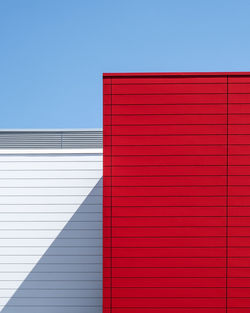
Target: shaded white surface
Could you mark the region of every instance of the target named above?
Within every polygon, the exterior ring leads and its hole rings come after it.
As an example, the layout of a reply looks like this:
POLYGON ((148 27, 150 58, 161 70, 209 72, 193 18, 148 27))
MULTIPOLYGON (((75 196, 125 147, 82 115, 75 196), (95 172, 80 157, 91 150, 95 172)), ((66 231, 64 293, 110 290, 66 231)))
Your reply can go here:
MULTIPOLYGON (((0 151, 0 311, 5 312, 18 313, 23 312, 23 306, 32 307, 33 312, 57 312, 56 306, 71 305, 80 301, 84 308, 82 312, 100 312, 102 277, 102 190, 101 185, 94 188, 102 176, 102 158, 101 149, 85 149, 82 153, 71 151, 41 151, 19 151, 0 151), (60 292, 60 288, 66 284, 67 291, 60 292), (95 296, 96 310, 94 309, 92 300, 95 296), (64 299, 64 293, 69 295, 69 299, 64 299), (85 296, 79 291, 84 289, 85 296), (75 293, 71 290, 74 286, 75 293), (88 311, 87 306, 92 308, 88 311)), ((61 312, 68 312, 66 308, 61 307, 61 312)))

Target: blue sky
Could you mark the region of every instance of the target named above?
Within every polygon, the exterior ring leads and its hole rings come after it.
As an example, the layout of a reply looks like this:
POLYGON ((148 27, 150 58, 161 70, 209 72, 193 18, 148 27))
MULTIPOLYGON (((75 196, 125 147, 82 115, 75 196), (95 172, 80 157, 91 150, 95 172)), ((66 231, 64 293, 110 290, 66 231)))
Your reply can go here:
POLYGON ((21 0, 1 0, 0 8, 0 128, 79 128, 102 127, 102 72, 151 72, 206 71, 250 71, 250 0, 244 0, 136 0, 21 0))

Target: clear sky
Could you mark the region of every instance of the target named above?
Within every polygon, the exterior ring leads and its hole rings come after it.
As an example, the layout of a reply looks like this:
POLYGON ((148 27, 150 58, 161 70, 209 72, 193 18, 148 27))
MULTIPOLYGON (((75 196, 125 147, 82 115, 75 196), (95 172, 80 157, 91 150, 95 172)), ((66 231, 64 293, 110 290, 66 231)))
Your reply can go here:
POLYGON ((0 128, 79 128, 102 127, 102 72, 138 72, 219 71, 250 71, 250 0, 102 0, 0 0, 0 128))

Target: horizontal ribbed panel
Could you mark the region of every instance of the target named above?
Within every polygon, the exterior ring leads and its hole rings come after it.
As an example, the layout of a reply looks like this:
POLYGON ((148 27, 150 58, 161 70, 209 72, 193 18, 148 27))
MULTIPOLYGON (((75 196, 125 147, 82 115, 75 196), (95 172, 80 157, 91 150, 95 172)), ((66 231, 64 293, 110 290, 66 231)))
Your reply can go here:
POLYGON ((0 313, 102 313, 102 155, 98 152, 86 153, 80 149, 75 153, 71 153, 66 149, 56 153, 40 153, 40 149, 33 153, 26 152, 16 153, 14 149, 12 153, 0 154, 0 313))
POLYGON ((62 148, 71 149, 94 148, 102 148, 102 130, 88 130, 70 131, 64 130, 66 131, 0 131, 0 149, 49 149, 47 148, 56 149, 64 149, 62 148))

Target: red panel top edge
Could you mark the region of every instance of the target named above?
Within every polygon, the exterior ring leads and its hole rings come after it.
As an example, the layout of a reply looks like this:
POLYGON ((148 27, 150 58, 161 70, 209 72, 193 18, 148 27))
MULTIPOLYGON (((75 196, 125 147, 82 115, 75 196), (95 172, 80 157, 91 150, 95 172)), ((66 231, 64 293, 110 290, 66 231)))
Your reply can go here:
POLYGON ((170 73, 165 72, 153 73, 155 72, 149 73, 145 73, 141 72, 143 73, 103 73, 103 77, 155 77, 182 76, 223 76, 227 75, 234 76, 249 76, 250 72, 168 72, 170 73))

